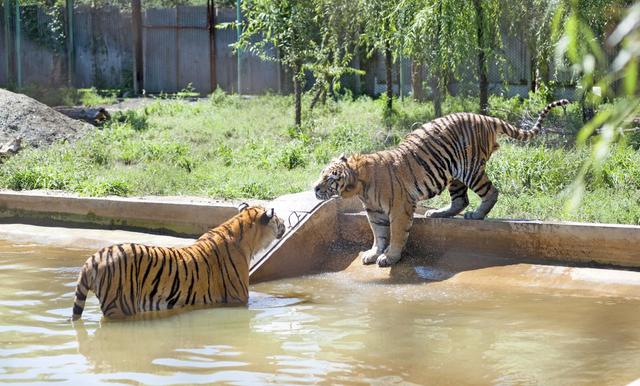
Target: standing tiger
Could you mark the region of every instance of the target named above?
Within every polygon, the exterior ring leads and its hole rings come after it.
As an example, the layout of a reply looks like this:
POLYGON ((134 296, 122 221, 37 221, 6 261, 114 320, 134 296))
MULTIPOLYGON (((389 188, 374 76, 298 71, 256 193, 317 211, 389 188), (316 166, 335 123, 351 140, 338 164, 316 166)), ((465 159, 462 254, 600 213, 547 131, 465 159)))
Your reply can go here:
POLYGON ((324 169, 315 185, 315 194, 318 199, 326 200, 336 195, 345 198, 357 195, 363 205, 374 236, 373 248, 361 253, 363 264, 377 263, 381 267, 390 266, 398 261, 407 240, 417 202, 421 200, 432 198, 448 188, 452 201, 448 207, 432 212, 430 217, 453 217, 469 205, 467 191, 470 187, 481 199, 481 203, 475 211, 464 213, 466 219, 483 219, 497 202, 498 192, 485 173, 486 162, 498 147, 496 136, 502 133, 519 140, 529 140, 540 132, 543 120, 553 107, 568 105, 569 101, 563 99, 548 104, 540 114, 533 128, 529 130, 520 129, 500 119, 472 113, 455 113, 434 120, 409 133, 397 148, 363 155, 342 156, 334 160, 324 169))
POLYGON ((274 239, 283 237, 285 229, 283 221, 275 215, 273 209, 267 210, 261 207, 243 204, 239 207, 240 213, 219 226, 202 235, 193 245, 182 248, 169 248, 131 244, 121 244, 103 248, 87 259, 80 272, 75 295, 72 320, 78 320, 82 315, 88 291, 92 290, 99 299, 103 314, 108 317, 128 316, 148 311, 157 311, 192 305, 203 305, 223 303, 245 304, 248 300, 249 264, 252 255, 269 245, 274 239))

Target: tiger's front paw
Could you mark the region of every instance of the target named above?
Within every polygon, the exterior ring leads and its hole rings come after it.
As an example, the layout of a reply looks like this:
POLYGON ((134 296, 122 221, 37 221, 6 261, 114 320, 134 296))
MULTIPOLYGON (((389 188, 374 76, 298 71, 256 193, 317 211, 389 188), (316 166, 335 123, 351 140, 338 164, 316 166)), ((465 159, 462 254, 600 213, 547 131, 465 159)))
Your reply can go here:
POLYGON ((448 209, 439 209, 437 210, 432 210, 428 211, 425 213, 426 217, 433 218, 449 218, 454 216, 454 215, 450 213, 448 209))
POLYGON ((365 251, 361 252, 360 254, 362 261, 363 264, 366 265, 372 264, 376 262, 380 254, 377 250, 377 248, 372 248, 372 249, 365 251))
POLYGON ((465 212, 464 217, 465 219, 480 220, 484 219, 485 215, 478 213, 475 211, 465 212))
POLYGON ((389 267, 393 265, 399 261, 400 259, 400 255, 399 255, 395 257, 385 254, 381 254, 377 259, 377 263, 379 267, 389 267))

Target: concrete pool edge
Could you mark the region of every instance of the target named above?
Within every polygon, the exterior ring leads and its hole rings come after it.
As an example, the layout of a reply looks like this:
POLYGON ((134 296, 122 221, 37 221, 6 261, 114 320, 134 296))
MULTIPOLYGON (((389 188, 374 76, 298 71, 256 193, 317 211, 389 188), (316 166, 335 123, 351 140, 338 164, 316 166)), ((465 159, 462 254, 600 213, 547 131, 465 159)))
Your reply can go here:
MULTIPOLYGON (((449 253, 468 253, 515 258, 519 260, 549 261, 569 263, 592 264, 630 268, 640 268, 640 226, 609 224, 595 224, 508 220, 494 220, 476 221, 457 218, 447 219, 434 219, 422 217, 415 217, 406 248, 409 253, 427 249, 436 254, 449 253)), ((366 216, 361 213, 344 213, 339 215, 339 233, 343 241, 367 244, 373 242, 366 216)))
MULTIPOLYGON (((474 221, 459 219, 433 219, 416 216, 407 248, 408 253, 427 250, 437 253, 451 252, 506 256, 518 261, 537 260, 571 263, 608 265, 616 267, 640 268, 640 226, 607 224, 565 223, 534 221, 501 220, 474 221)), ((84 227, 133 230, 181 236, 196 237, 235 214, 237 202, 232 202, 187 198, 183 200, 158 197, 130 198, 107 197, 103 198, 80 197, 53 193, 0 191, 0 222, 17 222, 44 225, 63 225, 70 223, 84 227)), ((371 242, 371 232, 364 214, 353 212, 359 204, 346 200, 332 200, 326 205, 319 205, 295 232, 302 232, 280 244, 280 256, 263 267, 273 273, 263 276, 264 280, 275 279, 276 271, 287 276, 313 272, 322 260, 326 260, 329 248, 346 243, 365 245, 371 242), (285 249, 286 243, 293 243, 285 249)), ((309 191, 279 198, 273 202, 308 200, 309 191)), ((261 275, 260 270, 254 270, 253 278, 261 275)))
POLYGON ((193 198, 180 199, 174 198, 152 197, 123 198, 119 197, 85 197, 47 192, 26 192, 0 191, 0 223, 19 222, 28 224, 48 226, 66 226, 143 231, 182 237, 197 237, 237 213, 236 205, 242 201, 228 201, 198 200, 192 203, 193 198))

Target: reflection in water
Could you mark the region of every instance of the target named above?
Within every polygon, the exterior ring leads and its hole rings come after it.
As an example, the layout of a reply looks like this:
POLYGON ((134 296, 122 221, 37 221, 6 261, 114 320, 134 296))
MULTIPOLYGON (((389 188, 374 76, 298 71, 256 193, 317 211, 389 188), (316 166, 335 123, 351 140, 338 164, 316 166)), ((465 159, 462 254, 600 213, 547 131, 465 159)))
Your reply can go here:
POLYGON ((148 316, 135 320, 104 320, 94 296, 89 297, 83 321, 68 323, 77 271, 89 252, 29 245, 15 246, 0 244, 0 380, 20 383, 53 381, 71 384, 100 383, 136 383, 163 384, 220 382, 238 384, 286 383, 471 384, 624 384, 640 376, 639 302, 613 298, 603 299, 478 290, 424 283, 386 284, 353 281, 347 273, 328 274, 254 285, 249 306, 200 309, 148 316))

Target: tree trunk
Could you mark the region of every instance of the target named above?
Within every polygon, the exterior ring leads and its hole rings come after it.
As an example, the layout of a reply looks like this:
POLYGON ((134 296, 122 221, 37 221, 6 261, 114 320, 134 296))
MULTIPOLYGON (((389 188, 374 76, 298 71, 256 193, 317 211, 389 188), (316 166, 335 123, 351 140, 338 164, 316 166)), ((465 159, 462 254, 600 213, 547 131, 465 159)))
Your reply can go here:
POLYGON ((393 93, 392 63, 392 53, 389 40, 385 41, 385 59, 386 81, 386 107, 389 113, 392 111, 393 93))
POLYGON ((413 98, 417 101, 424 101, 423 76, 422 77, 423 65, 418 60, 414 59, 411 64, 411 76, 412 94, 413 98))
POLYGON ((322 88, 318 88, 313 98, 309 108, 310 111, 314 109, 316 105, 321 99, 324 89, 322 88))
POLYGON ((478 67, 480 110, 480 114, 486 114, 488 110, 488 80, 485 53, 484 25, 485 23, 481 0, 474 0, 474 5, 476 13, 477 40, 478 46, 478 67))
POLYGON ((430 82, 433 94, 433 101, 435 118, 442 117, 442 95, 438 78, 438 77, 435 73, 431 78, 431 82, 430 82))
POLYGON ((401 57, 398 53, 397 60, 395 68, 396 66, 396 83, 398 86, 398 90, 399 100, 403 100, 402 80, 402 76, 401 71, 402 71, 401 66, 402 65, 401 61, 401 57))
MULTIPOLYGON (((443 77, 442 70, 442 58, 440 40, 441 42, 441 17, 438 17, 436 23, 435 44, 436 62, 433 71, 432 70, 431 84, 433 96, 434 112, 436 118, 442 116, 442 96, 441 87, 443 83, 441 78, 443 77)), ((439 2, 438 9, 438 15, 442 16, 442 2, 439 2)))
POLYGON ((301 124, 301 114, 302 104, 301 100, 302 94, 302 80, 303 74, 301 74, 301 69, 302 67, 300 63, 296 63, 294 67, 294 73, 293 80, 294 84, 295 106, 295 125, 300 128, 301 124))
POLYGON ((530 91, 536 92, 538 90, 539 86, 537 77, 538 71, 537 66, 537 62, 535 58, 531 58, 530 63, 530 72, 529 76, 531 80, 530 85, 530 91))

